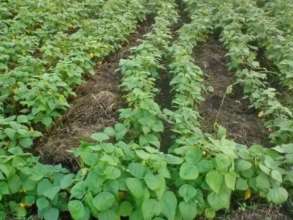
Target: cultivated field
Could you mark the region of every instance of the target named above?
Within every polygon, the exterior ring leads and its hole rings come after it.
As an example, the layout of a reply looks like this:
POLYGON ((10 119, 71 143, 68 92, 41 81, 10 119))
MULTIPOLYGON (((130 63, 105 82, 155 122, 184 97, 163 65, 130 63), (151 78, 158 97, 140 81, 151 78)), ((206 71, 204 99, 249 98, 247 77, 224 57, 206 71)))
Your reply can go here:
POLYGON ((293 220, 293 2, 289 0, 53 0, 0 0, 0 220, 20 219, 27 220, 87 220, 91 219, 108 220, 128 219, 133 220, 191 220, 195 219, 252 220, 293 220))

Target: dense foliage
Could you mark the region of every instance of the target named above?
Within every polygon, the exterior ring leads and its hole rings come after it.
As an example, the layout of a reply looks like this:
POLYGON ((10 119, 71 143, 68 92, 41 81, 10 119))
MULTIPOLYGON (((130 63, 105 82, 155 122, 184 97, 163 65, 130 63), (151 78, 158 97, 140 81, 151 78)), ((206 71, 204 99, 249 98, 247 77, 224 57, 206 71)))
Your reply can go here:
POLYGON ((240 202, 252 198, 260 198, 276 205, 286 202, 293 187, 293 110, 282 102, 276 88, 271 88, 269 70, 262 66, 257 59, 257 49, 262 46, 267 57, 275 63, 277 79, 288 92, 292 89, 292 29, 285 19, 290 18, 290 10, 281 10, 293 6, 288 0, 281 4, 276 0, 260 4, 252 0, 246 1, 227 0, 223 2, 212 0, 184 0, 184 6, 190 20, 177 31, 175 41, 172 28, 179 20, 175 0, 157 1, 138 0, 78 1, 7 1, 0 2, 0 148, 0 219, 6 219, 13 216, 19 219, 27 219, 37 211, 38 216, 47 220, 59 220, 64 212, 69 212, 73 220, 86 220, 92 217, 103 220, 127 217, 134 220, 145 219, 191 220, 201 216, 213 219, 219 210, 229 209, 231 202, 240 202), (120 61, 121 85, 127 106, 119 110, 119 122, 91 136, 93 142, 81 144, 74 152, 80 163, 80 170, 74 174, 60 166, 40 164, 39 159, 24 151, 32 146, 34 139, 40 136, 42 128, 50 126, 55 118, 69 107, 66 99, 73 94, 73 88, 81 83, 84 75, 92 72, 94 65, 119 47, 135 29, 138 23, 150 14, 154 16, 152 28, 128 58, 120 61), (245 146, 227 138, 225 129, 219 125, 217 135, 207 134, 201 130, 198 106, 204 99, 204 73, 194 62, 193 48, 206 40, 209 35, 216 32, 220 34, 220 40, 226 48, 229 59, 229 67, 235 74, 236 84, 243 86, 244 94, 263 121, 270 132, 269 136, 274 147, 268 148, 259 145, 245 146), (170 75, 172 92, 172 109, 162 109, 156 98, 159 92, 156 84, 163 69, 170 75), (168 152, 163 153, 161 144, 166 122, 171 125, 172 135, 168 152), (282 12, 288 17, 280 18, 282 12))

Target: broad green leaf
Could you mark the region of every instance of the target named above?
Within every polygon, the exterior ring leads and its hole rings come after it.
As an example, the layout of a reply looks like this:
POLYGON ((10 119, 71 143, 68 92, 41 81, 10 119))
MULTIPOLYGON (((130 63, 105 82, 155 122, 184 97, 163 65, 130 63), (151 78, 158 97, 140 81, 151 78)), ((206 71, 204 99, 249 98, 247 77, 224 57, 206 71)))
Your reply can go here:
POLYGON ((259 166, 260 170, 262 170, 265 174, 269 175, 270 173, 270 169, 268 168, 264 165, 260 163, 259 166))
POLYGON ((236 189, 235 188, 236 181, 237 175, 235 172, 227 172, 229 173, 225 173, 225 183, 228 188, 232 190, 236 189))
POLYGON ((144 193, 144 187, 142 183, 139 179, 133 178, 127 178, 126 180, 126 184, 131 193, 134 197, 139 198, 143 197, 144 193))
POLYGON ((197 178, 199 174, 198 170, 196 166, 190 163, 186 163, 186 162, 181 165, 179 173, 181 178, 185 180, 193 180, 197 179, 197 178))
POLYGON ((223 180, 224 180, 223 175, 218 172, 219 171, 214 170, 212 171, 210 171, 206 176, 206 181, 209 186, 213 191, 217 193, 220 192, 221 186, 222 188, 223 180))
POLYGON ((114 127, 115 131, 115 135, 117 140, 121 140, 126 134, 128 130, 127 129, 123 124, 119 123, 117 123, 114 127))
POLYGON ((209 204, 213 210, 217 211, 221 209, 225 209, 224 208, 228 209, 230 205, 230 197, 231 193, 228 191, 222 191, 224 192, 216 193, 214 192, 209 194, 207 199, 209 204))
POLYGON ((139 178, 143 178, 145 174, 146 170, 145 166, 141 165, 143 164, 132 162, 133 163, 129 164, 128 169, 129 171, 134 177, 139 178))
POLYGON ((101 192, 94 198, 93 203, 93 204, 98 211, 104 211, 110 208, 111 208, 115 201, 115 199, 114 195, 109 192, 101 192))
POLYGON ((7 178, 13 173, 14 173, 12 167, 8 166, 10 165, 0 164, 0 171, 4 173, 7 178))
POLYGON ((197 192, 197 191, 193 186, 188 184, 186 184, 182 185, 179 189, 179 195, 183 198, 185 202, 188 202, 196 196, 197 192))
POLYGON ((20 178, 16 175, 14 175, 8 179, 8 183, 9 189, 11 193, 15 193, 18 192, 21 187, 22 183, 20 178))
POLYGON ((270 183, 268 176, 262 173, 260 174, 256 177, 256 184, 257 188, 262 189, 269 189, 271 184, 270 183))
POLYGON ((101 220, 119 220, 119 216, 118 215, 115 211, 116 210, 109 209, 111 210, 107 210, 103 212, 100 212, 98 215, 98 219, 101 220))
POLYGON ((194 220, 195 218, 198 214, 197 205, 195 203, 191 203, 183 202, 183 201, 179 203, 179 210, 181 215, 183 219, 184 220, 194 220))
POLYGON ((185 156, 185 159, 186 161, 194 164, 199 162, 201 160, 202 156, 202 151, 198 148, 194 148, 188 151, 187 152, 185 156))
POLYGON ((27 123, 29 121, 27 116, 23 115, 19 115, 17 118, 17 122, 22 123, 27 123))
POLYGON ((105 176, 106 174, 107 179, 111 179, 113 180, 119 178, 121 176, 121 172, 120 169, 117 168, 113 166, 109 166, 104 170, 105 176))
POLYGON ((46 179, 42 180, 42 181, 38 183, 37 189, 38 195, 42 195, 50 199, 51 200, 53 200, 55 196, 56 196, 60 189, 59 187, 52 184, 48 179, 46 179))
POLYGON ((37 207, 40 212, 44 212, 42 211, 50 207, 50 203, 49 202, 45 197, 40 197, 42 198, 38 198, 36 202, 37 207))
POLYGON ((44 211, 44 219, 47 220, 58 220, 59 218, 59 210, 56 208, 49 208, 49 209, 44 211))
POLYGON ((69 211, 71 215, 74 220, 85 220, 89 219, 89 215, 88 212, 81 201, 77 200, 73 200, 69 202, 68 207, 69 211))
POLYGON ((72 185, 74 176, 73 174, 70 174, 63 176, 62 180, 61 178, 60 185, 61 189, 65 189, 72 185))
POLYGON ((280 146, 275 147, 274 149, 279 152, 281 153, 292 154, 293 154, 293 143, 289 143, 291 144, 284 144, 280 146))
POLYGON ((97 142, 101 142, 100 143, 110 139, 108 135, 102 132, 98 132, 100 133, 95 133, 91 135, 91 138, 97 141, 97 142))
POLYGON ((89 151, 83 151, 80 156, 82 160, 85 164, 89 166, 93 166, 97 161, 98 160, 97 155, 89 151))
POLYGON ((236 165, 237 169, 240 171, 242 171, 250 169, 252 166, 253 165, 249 162, 245 160, 239 160, 236 165))
POLYGON ((269 156, 265 156, 264 165, 265 163, 266 167, 273 169, 273 170, 278 167, 278 165, 276 161, 271 157, 269 156))
POLYGON ((147 199, 143 202, 142 207, 142 213, 145 220, 150 220, 154 217, 160 214, 161 210, 161 208, 160 204, 157 200, 153 199, 147 199))
POLYGON ((152 155, 143 150, 137 150, 136 152, 137 156, 143 160, 148 160, 151 156, 152 155))
POLYGON ((154 191, 160 188, 161 188, 161 186, 165 184, 164 178, 158 175, 155 175, 150 172, 148 172, 144 178, 144 179, 146 183, 146 184, 149 188, 150 189, 154 191))
POLYGON ((132 214, 133 208, 133 207, 131 203, 127 201, 124 201, 120 204, 119 209, 119 215, 125 217, 130 216, 132 214))
POLYGON ((70 193, 72 198, 74 198, 81 199, 84 195, 86 192, 86 187, 84 182, 78 182, 78 183, 74 185, 71 189, 71 192, 70 193))
POLYGON ((228 170, 228 169, 231 165, 232 162, 230 158, 226 155, 222 154, 218 154, 215 159, 217 168, 219 170, 224 171, 228 170))
POLYGON ((42 118, 41 122, 48 128, 51 124, 53 121, 51 117, 45 117, 43 118, 42 118))
POLYGON ((271 173, 272 178, 276 180, 281 183, 283 180, 282 179, 282 175, 279 171, 275 170, 274 169, 271 173))
POLYGON ((35 199, 36 199, 35 196, 30 195, 26 195, 24 199, 25 204, 27 204, 31 206, 36 202, 35 199))
POLYGON ((285 202, 288 198, 288 192, 282 187, 276 187, 272 189, 271 189, 268 194, 268 199, 274 203, 277 204, 281 204, 285 202))
POLYGON ((34 141, 30 138, 23 138, 19 140, 19 144, 24 148, 28 148, 32 146, 33 142, 34 141))
POLYGON ((143 219, 143 216, 141 210, 135 210, 131 215, 129 218, 129 220, 136 220, 143 219))
POLYGON ((16 130, 11 128, 6 128, 5 130, 4 128, 4 133, 8 136, 10 140, 14 140, 16 132, 16 130))
POLYGON ((248 185, 246 180, 242 178, 238 178, 236 184, 236 189, 238 190, 242 190, 243 191, 248 189, 248 185))
POLYGON ((182 163, 183 163, 184 160, 180 157, 175 156, 170 154, 166 154, 168 155, 165 155, 167 163, 170 164, 174 165, 178 165, 182 163))
POLYGON ((167 217, 168 220, 173 220, 175 219, 177 204, 177 199, 174 193, 170 191, 166 191, 168 192, 165 192, 161 199, 161 203, 162 213, 163 214, 167 217))
POLYGON ((213 162, 210 160, 204 160, 204 159, 200 161, 197 165, 198 169, 200 173, 206 173, 211 170, 213 169, 213 162))
POLYGON ((114 128, 110 127, 108 127, 104 129, 104 133, 110 137, 114 137, 115 136, 115 132, 114 128))

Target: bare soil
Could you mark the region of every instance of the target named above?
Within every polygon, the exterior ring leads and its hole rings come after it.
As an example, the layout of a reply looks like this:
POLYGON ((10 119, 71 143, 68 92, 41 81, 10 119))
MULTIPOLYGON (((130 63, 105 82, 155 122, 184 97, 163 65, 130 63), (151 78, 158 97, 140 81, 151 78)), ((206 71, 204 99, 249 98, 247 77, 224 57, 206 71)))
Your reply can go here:
POLYGON ((228 70, 226 52, 219 42, 213 38, 210 38, 206 43, 195 49, 195 62, 201 67, 205 74, 205 81, 206 87, 211 87, 213 88, 212 92, 208 92, 205 96, 205 101, 200 106, 200 113, 202 117, 201 123, 203 131, 210 133, 215 133, 215 123, 219 124, 227 129, 228 136, 240 144, 244 144, 249 146, 253 144, 262 144, 268 147, 269 143, 266 134, 268 133, 264 127, 262 121, 258 118, 256 113, 253 109, 249 108, 249 104, 247 100, 243 98, 242 89, 239 85, 234 86, 231 94, 227 93, 227 88, 235 82, 234 74, 228 70))
MULTIPOLYGON (((160 91, 156 97, 156 102, 160 104, 160 107, 162 110, 167 109, 171 110, 172 108, 172 97, 173 99, 171 92, 170 80, 171 80, 167 70, 166 69, 162 69, 160 73, 160 77, 157 81, 157 85, 156 85, 159 90, 160 91)), ((166 121, 164 121, 164 131, 161 135, 161 145, 160 150, 163 152, 167 152, 170 147, 172 143, 173 137, 173 133, 171 129, 172 125, 166 121)), ((163 64, 164 67, 168 66, 166 65, 168 64, 163 64)))
POLYGON ((238 211, 234 212, 230 217, 225 218, 225 220, 291 220, 293 219, 285 215, 281 212, 279 208, 259 208, 257 209, 248 210, 238 211))
POLYGON ((135 33, 131 35, 127 43, 124 44, 121 49, 110 56, 101 64, 97 64, 95 75, 89 77, 86 82, 79 86, 75 91, 77 95, 72 101, 69 109, 56 123, 49 131, 47 131, 41 139, 37 141, 35 148, 35 153, 40 156, 42 162, 52 164, 56 164, 61 163, 65 166, 73 170, 78 170, 78 165, 76 160, 69 151, 71 149, 79 146, 81 140, 90 141, 90 135, 95 132, 97 132, 108 126, 114 125, 118 117, 118 110, 123 103, 119 89, 120 77, 119 73, 117 71, 120 59, 125 58, 130 55, 130 48, 138 45, 143 35, 150 31, 152 22, 148 20, 139 26, 135 33))

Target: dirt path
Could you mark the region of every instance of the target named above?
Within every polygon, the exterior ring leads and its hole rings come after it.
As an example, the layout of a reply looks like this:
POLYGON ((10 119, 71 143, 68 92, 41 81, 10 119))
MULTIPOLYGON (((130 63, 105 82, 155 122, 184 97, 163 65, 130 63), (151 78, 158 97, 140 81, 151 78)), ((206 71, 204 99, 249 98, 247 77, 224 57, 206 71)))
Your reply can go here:
POLYGON ((89 140, 89 136, 93 133, 99 131, 108 126, 112 125, 117 121, 118 111, 122 104, 121 95, 119 89, 120 77, 116 70, 119 66, 120 59, 125 58, 130 55, 130 48, 138 45, 144 34, 150 31, 152 22, 148 20, 139 26, 136 33, 132 34, 126 44, 124 44, 120 50, 107 58, 104 62, 96 67, 96 74, 88 78, 87 81, 76 89, 77 96, 72 100, 70 108, 56 123, 36 144, 35 148, 35 153, 40 156, 42 162, 52 164, 62 163, 64 166, 74 170, 78 168, 78 164, 68 150, 79 146, 81 140, 89 140))
POLYGON ((266 131, 261 120, 257 117, 256 112, 249 108, 249 104, 247 100, 243 99, 242 89, 238 86, 233 87, 232 93, 227 93, 228 89, 227 88, 234 83, 233 73, 228 70, 227 63, 226 52, 217 40, 210 38, 207 42, 195 50, 196 63, 200 66, 205 73, 205 77, 206 87, 213 87, 212 92, 207 92, 204 102, 200 104, 200 113, 202 117, 202 129, 206 132, 211 133, 215 132, 215 123, 219 124, 227 129, 228 136, 236 141, 236 142, 250 146, 252 144, 262 144, 266 146, 269 145, 267 140, 266 131))

